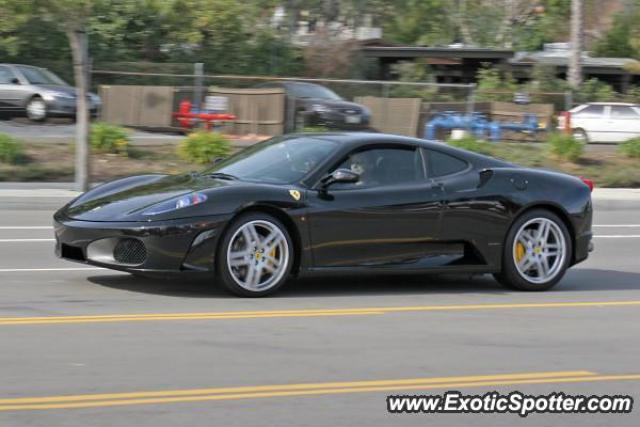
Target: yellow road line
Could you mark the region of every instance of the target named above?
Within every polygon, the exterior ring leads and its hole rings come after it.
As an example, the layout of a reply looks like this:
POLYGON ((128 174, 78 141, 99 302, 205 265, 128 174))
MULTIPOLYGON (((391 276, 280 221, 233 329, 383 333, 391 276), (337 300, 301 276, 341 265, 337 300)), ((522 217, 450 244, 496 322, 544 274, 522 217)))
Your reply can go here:
POLYGON ((58 324, 65 323, 93 323, 116 322, 153 321, 184 320, 211 320, 234 319, 290 317, 314 317, 387 314, 409 312, 467 311, 482 310, 557 308, 623 307, 628 306, 640 306, 640 300, 632 300, 630 301, 571 302, 484 304, 384 307, 349 308, 333 309, 318 309, 247 311, 187 313, 118 314, 108 315, 58 316, 28 317, 0 317, 0 325, 58 324))
POLYGON ((34 397, 32 402, 27 402, 23 399, 3 399, 0 405, 0 411, 63 409, 151 404, 224 400, 295 396, 320 395, 407 390, 453 389, 479 387, 501 387, 515 385, 573 383, 640 380, 640 374, 614 375, 600 375, 587 372, 581 375, 576 372, 572 375, 560 372, 555 375, 542 374, 537 378, 532 374, 522 374, 520 378, 515 374, 511 376, 488 376, 468 377, 458 377, 442 378, 440 382, 428 379, 418 380, 390 380, 378 382, 372 380, 368 386, 365 382, 345 383, 326 383, 279 386, 245 387, 218 389, 210 389, 216 391, 203 394, 189 395, 173 393, 167 396, 155 396, 149 393, 131 393, 140 397, 124 398, 103 398, 103 400, 79 399, 83 397, 110 396, 106 395, 67 396, 76 400, 38 401, 34 397), (352 386, 348 384, 358 384, 358 386, 352 386))
POLYGON ((334 388, 352 388, 378 386, 405 385, 438 384, 463 381, 467 382, 493 380, 534 379, 543 378, 576 377, 594 376, 598 374, 588 371, 556 371, 554 372, 541 372, 469 376, 422 378, 390 380, 375 380, 340 382, 308 383, 268 385, 178 390, 154 391, 77 395, 0 399, 0 405, 19 403, 40 403, 74 401, 84 401, 122 399, 146 397, 158 397, 230 393, 235 394, 243 392, 260 392, 334 388))

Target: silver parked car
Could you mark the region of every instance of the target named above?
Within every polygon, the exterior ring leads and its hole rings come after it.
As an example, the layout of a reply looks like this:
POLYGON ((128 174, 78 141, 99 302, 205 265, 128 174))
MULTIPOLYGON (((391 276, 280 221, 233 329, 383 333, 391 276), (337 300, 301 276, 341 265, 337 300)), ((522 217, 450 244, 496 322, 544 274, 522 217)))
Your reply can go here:
MULTIPOLYGON (((19 113, 25 113, 29 119, 35 121, 43 121, 52 116, 74 117, 76 113, 76 89, 65 82, 47 69, 25 65, 9 64, 0 64, 0 112, 19 113)), ((97 94, 89 93, 89 106, 92 116, 96 116, 101 106, 101 100, 97 94)))

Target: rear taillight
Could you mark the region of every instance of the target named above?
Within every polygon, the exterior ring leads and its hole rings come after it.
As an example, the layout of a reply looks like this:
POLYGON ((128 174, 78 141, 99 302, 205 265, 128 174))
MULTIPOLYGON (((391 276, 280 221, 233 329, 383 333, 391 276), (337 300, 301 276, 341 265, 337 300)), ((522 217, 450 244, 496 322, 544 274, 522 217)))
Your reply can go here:
POLYGON ((585 183, 588 186, 591 192, 593 191, 595 185, 593 180, 582 177, 579 178, 583 181, 581 182, 585 183))

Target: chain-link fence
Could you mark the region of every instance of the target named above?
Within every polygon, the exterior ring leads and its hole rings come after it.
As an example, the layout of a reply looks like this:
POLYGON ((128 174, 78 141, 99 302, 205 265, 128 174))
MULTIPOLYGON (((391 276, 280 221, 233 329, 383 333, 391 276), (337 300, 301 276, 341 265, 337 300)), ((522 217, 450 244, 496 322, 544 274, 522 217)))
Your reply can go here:
MULTIPOLYGON (((196 109, 203 106, 208 95, 229 98, 228 111, 236 116, 236 124, 224 126, 224 130, 231 133, 272 135, 294 131, 315 130, 320 127, 338 129, 371 129, 383 132, 423 137, 428 123, 441 114, 474 115, 502 123, 521 123, 535 115, 538 130, 547 130, 555 127, 555 118, 559 112, 570 109, 574 102, 570 92, 525 93, 478 91, 474 84, 442 84, 421 82, 382 81, 284 77, 221 75, 206 74, 200 64, 117 63, 94 65, 92 83, 96 90, 100 90, 104 100, 103 119, 126 125, 177 129, 180 125, 173 116, 182 101, 189 100, 196 109), (318 97, 290 87, 292 83, 319 85, 337 94, 339 98, 326 93, 318 97)), ((438 138, 446 138, 448 133, 439 132, 438 138)), ((518 139, 518 132, 508 135, 518 139)))

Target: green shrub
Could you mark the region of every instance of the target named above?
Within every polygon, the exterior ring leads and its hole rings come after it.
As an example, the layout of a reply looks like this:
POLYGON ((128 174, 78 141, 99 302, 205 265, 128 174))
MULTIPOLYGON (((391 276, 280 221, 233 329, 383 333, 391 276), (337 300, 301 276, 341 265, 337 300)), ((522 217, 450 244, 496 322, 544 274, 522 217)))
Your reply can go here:
POLYGON ((584 151, 584 144, 574 138, 573 136, 561 133, 554 133, 549 136, 547 143, 552 154, 562 159, 574 162, 580 158, 584 151))
POLYGON ((120 126, 104 123, 97 123, 91 126, 90 141, 91 146, 96 152, 116 154, 127 156, 129 149, 129 135, 126 129, 120 126))
POLYGON ((0 134, 0 162, 12 164, 18 163, 23 156, 23 148, 21 142, 10 136, 5 134, 0 134))
POLYGON ((488 143, 479 140, 473 136, 469 135, 466 135, 462 138, 458 139, 447 139, 447 144, 458 148, 466 150, 483 154, 490 154, 490 147, 488 147, 488 143))
POLYGON ((230 151, 230 144, 229 140, 219 133, 215 132, 202 131, 198 131, 190 134, 183 140, 180 143, 177 148, 177 154, 183 159, 190 162, 200 164, 209 164, 215 159, 221 157, 226 157, 230 151))
POLYGON ((307 125, 309 126, 304 126, 302 130, 303 133, 317 133, 328 132, 329 130, 330 129, 325 126, 319 126, 321 125, 315 126, 311 126, 307 125))
POLYGON ((628 157, 635 158, 640 158, 640 138, 635 138, 628 140, 623 143, 619 145, 618 150, 620 153, 628 157))

